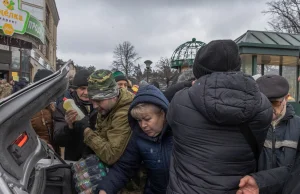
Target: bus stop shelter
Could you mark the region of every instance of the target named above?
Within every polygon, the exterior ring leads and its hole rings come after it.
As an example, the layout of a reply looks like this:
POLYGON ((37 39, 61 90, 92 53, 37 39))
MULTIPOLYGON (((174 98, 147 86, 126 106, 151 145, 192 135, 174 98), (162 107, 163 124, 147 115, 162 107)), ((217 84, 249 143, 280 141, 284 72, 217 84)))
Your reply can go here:
MULTIPOLYGON (((234 41, 238 44, 242 61, 242 71, 246 73, 251 75, 260 74, 264 75, 271 74, 276 74, 280 75, 284 77, 288 80, 290 87, 290 95, 298 102, 300 97, 299 90, 299 82, 296 80, 299 76, 300 66, 299 62, 300 46, 300 34, 292 34, 275 32, 261 31, 251 31, 249 30, 234 41)), ((297 103, 293 103, 297 113, 300 113, 300 105, 297 103)))

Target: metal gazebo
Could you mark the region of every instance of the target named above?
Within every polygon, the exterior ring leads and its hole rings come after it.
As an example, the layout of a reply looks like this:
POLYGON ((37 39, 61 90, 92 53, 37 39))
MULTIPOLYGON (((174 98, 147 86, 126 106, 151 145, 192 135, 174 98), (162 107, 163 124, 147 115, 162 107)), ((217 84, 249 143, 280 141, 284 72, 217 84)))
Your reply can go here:
POLYGON ((181 45, 176 49, 172 55, 171 60, 171 67, 174 68, 179 69, 180 72, 182 68, 184 66, 192 66, 197 52, 201 47, 205 45, 205 43, 200 41, 197 41, 196 38, 193 38, 192 41, 189 41, 181 45))

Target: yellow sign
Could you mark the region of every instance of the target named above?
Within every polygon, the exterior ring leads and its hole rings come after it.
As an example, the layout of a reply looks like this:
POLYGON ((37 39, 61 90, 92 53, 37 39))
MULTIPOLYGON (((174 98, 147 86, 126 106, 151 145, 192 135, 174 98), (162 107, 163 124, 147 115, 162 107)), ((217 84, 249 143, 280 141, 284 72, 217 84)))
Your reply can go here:
POLYGON ((27 27, 30 14, 26 11, 20 9, 21 5, 21 0, 2 0, 2 4, 0 1, 0 29, 2 29, 4 34, 7 35, 12 36, 15 32, 20 34, 24 34, 26 31, 26 27, 27 27))
POLYGON ((3 26, 3 30, 4 34, 11 36, 14 34, 14 29, 12 25, 12 24, 5 23, 3 26))
POLYGON ((7 7, 7 9, 12 10, 14 10, 14 7, 15 3, 11 0, 12 1, 7 0, 3 0, 3 5, 7 7))
POLYGON ((19 81, 19 76, 13 76, 13 80, 15 81, 19 81))
POLYGON ((18 72, 12 72, 12 76, 18 76, 18 72))

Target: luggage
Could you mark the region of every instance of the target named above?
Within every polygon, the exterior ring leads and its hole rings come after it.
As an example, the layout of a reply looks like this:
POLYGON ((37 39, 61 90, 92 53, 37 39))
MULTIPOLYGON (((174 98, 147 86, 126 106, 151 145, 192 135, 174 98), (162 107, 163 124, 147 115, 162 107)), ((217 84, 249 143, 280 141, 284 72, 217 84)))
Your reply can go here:
POLYGON ((44 194, 76 194, 73 180, 73 176, 71 168, 71 165, 67 164, 60 164, 52 166, 46 168, 46 182, 45 187, 44 194))

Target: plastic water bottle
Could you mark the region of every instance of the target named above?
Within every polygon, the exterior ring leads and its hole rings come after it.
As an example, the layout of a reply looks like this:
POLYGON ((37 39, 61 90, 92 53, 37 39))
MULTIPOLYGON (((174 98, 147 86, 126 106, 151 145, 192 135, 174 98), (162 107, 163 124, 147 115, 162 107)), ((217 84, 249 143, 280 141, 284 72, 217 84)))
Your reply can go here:
POLYGON ((92 176, 96 174, 99 174, 100 172, 101 176, 106 176, 107 172, 106 174, 106 168, 103 164, 103 163, 100 162, 99 164, 88 168, 87 170, 90 176, 92 176))
POLYGON ((107 175, 107 171, 105 167, 103 168, 104 165, 101 163, 98 164, 100 165, 96 165, 83 170, 83 171, 78 172, 74 173, 73 178, 76 181, 74 182, 79 182, 90 178, 91 177, 99 175, 99 176, 103 177, 107 175))
POLYGON ((74 173, 73 178, 75 182, 79 182, 83 180, 89 179, 90 176, 88 172, 86 171, 82 173, 74 173))
POLYGON ((88 168, 93 166, 98 165, 99 161, 99 158, 95 155, 90 155, 92 156, 87 157, 89 158, 83 159, 79 161, 73 165, 73 171, 76 172, 81 172, 88 168))
POLYGON ((80 192, 88 190, 92 188, 98 184, 100 180, 101 181, 102 180, 102 176, 100 175, 94 175, 96 176, 92 176, 85 180, 83 180, 79 182, 75 185, 75 187, 78 193, 79 192, 80 192))
POLYGON ((83 191, 78 194, 95 194, 95 190, 96 192, 97 185, 93 186, 93 187, 83 191))
POLYGON ((77 119, 77 121, 82 120, 85 116, 83 112, 78 108, 74 100, 72 99, 63 98, 64 103, 63 104, 63 108, 67 111, 71 110, 75 110, 77 113, 76 121, 77 119))
POLYGON ((75 188, 78 193, 82 192, 80 191, 84 191, 86 190, 93 187, 95 185, 92 185, 92 184, 88 179, 77 183, 76 182, 75 188))

